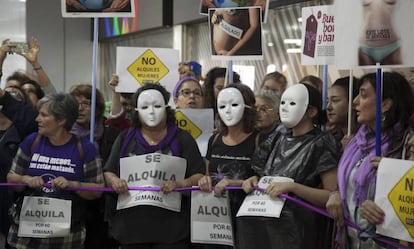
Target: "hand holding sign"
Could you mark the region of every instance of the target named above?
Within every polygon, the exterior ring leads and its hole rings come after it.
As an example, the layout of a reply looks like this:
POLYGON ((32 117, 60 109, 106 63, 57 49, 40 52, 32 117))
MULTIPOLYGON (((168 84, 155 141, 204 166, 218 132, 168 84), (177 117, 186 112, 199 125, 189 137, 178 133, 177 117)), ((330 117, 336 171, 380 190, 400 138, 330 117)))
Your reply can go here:
POLYGON ((366 200, 361 206, 359 210, 361 217, 362 217, 368 220, 369 223, 374 224, 381 224, 384 220, 385 214, 381 208, 371 200, 366 200))
POLYGON ((275 198, 279 196, 279 195, 283 193, 287 193, 292 192, 293 188, 295 187, 295 183, 293 182, 273 182, 266 188, 265 193, 268 194, 270 197, 275 198))

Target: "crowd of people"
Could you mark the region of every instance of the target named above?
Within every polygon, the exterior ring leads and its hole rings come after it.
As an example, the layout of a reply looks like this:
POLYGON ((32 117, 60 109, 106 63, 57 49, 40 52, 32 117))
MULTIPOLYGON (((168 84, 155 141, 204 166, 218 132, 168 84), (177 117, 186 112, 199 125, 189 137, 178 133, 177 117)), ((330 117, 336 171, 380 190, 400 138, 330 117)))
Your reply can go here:
MULTIPOLYGON (((201 77, 201 65, 194 61, 180 64, 180 77, 171 93, 159 83, 145 83, 133 95, 115 92, 119 77, 114 74, 107 85, 112 93, 112 103, 108 117, 104 115, 105 101, 101 92, 96 90, 96 104, 92 106, 92 85, 80 84, 73 86, 68 93, 57 93, 53 85, 38 60, 40 47, 36 39, 31 39, 28 53, 19 53, 34 67, 35 76, 18 71, 7 77, 4 89, 0 89, 0 182, 16 185, 9 188, 0 187, 0 233, 7 239, 2 248, 120 248, 124 249, 147 248, 233 248, 227 245, 211 244, 192 244, 190 240, 190 209, 191 197, 188 192, 176 193, 175 189, 196 186, 202 191, 228 197, 234 245, 236 249, 267 248, 352 248, 387 248, 375 241, 375 225, 382 223, 386 214, 374 200, 377 167, 382 157, 410 160, 414 158, 413 116, 414 106, 413 90, 406 78, 397 72, 384 72, 382 98, 376 98, 376 74, 369 73, 358 79, 348 77, 337 79, 328 89, 326 110, 322 110, 322 80, 311 74, 290 87, 285 76, 278 72, 268 73, 256 92, 240 81, 240 75, 233 73, 233 82, 228 83, 228 69, 216 67, 209 70, 205 77, 201 77), (325 208, 332 218, 323 216, 289 201, 284 205, 279 218, 236 215, 246 196, 258 187, 260 179, 266 176, 279 176, 294 179, 288 182, 272 182, 263 192, 272 198, 286 194, 320 208, 325 208), (177 109, 213 108, 215 130, 208 141, 206 156, 202 156, 194 138, 176 125, 175 109, 168 105, 171 97, 177 109), (154 198, 161 198, 167 206, 137 205, 129 190, 145 174, 155 182, 160 189, 154 198), (36 224, 36 211, 59 221, 61 225, 48 230, 30 226, 36 224), (375 154, 376 104, 381 101, 381 155, 375 154), (364 225, 363 236, 359 230, 345 226, 345 220, 364 225), (104 187, 111 188, 111 192, 93 191, 104 187), (178 211, 173 208, 178 197, 178 211), (235 190, 227 191, 227 187, 239 187, 235 190), (350 101, 354 104, 352 110, 347 106, 350 101), (155 162, 155 168, 150 168, 150 162, 155 162), (95 107, 95 117, 90 116, 95 107)), ((12 47, 6 39, 0 46, 0 70, 12 47)))

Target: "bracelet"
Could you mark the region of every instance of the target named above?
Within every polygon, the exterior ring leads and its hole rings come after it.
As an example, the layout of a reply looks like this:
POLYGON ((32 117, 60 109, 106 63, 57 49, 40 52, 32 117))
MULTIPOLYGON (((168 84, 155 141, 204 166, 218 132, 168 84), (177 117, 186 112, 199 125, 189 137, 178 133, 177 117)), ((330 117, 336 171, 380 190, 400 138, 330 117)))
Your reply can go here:
POLYGON ((37 71, 42 69, 42 66, 38 66, 40 67, 33 67, 33 70, 37 71))
POLYGON ((330 192, 329 195, 330 196, 334 195, 340 192, 337 190, 334 191, 330 192))

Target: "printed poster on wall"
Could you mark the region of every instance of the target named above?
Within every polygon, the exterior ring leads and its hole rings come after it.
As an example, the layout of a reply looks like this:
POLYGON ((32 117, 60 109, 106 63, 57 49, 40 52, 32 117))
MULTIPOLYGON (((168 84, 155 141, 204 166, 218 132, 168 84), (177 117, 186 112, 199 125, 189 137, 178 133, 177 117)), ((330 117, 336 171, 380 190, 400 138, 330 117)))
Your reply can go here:
POLYGON ((214 116, 213 109, 209 108, 210 109, 182 109, 176 110, 176 118, 177 126, 183 130, 189 132, 192 137, 196 140, 198 147, 202 156, 205 157, 207 151, 208 143, 209 139, 213 133, 214 125, 214 116))
POLYGON ((212 60, 263 60, 262 43, 262 24, 260 20, 261 12, 260 7, 245 7, 243 8, 223 8, 209 9, 210 39, 212 55, 212 60))
POLYGON ((191 240, 193 243, 214 244, 226 245, 233 246, 233 231, 232 229, 229 202, 227 197, 216 197, 213 192, 208 193, 200 191, 193 191, 191 194, 191 240))
POLYGON ((301 65, 329 65, 335 63, 335 37, 334 33, 335 29, 335 20, 333 12, 334 10, 333 6, 330 5, 318 6, 302 8, 302 44, 301 65))
POLYGON ((140 87, 146 83, 155 83, 159 82, 162 85, 171 93, 179 77, 178 68, 179 54, 178 50, 173 49, 159 48, 127 47, 117 47, 116 54, 116 71, 119 77, 119 83, 116 88, 116 92, 128 92, 133 93, 140 87))
POLYGON ((384 212, 386 214, 383 223, 377 226, 376 233, 406 241, 414 242, 414 162, 412 161, 387 158, 383 158, 380 162, 377 173, 377 177, 375 201, 384 212))
POLYGON ((97 17, 134 17, 137 10, 139 4, 139 0, 61 0, 61 11, 63 17, 72 17, 77 18, 82 17, 86 18, 97 17))
POLYGON ((363 1, 359 0, 335 0, 335 14, 335 63, 338 69, 348 69, 359 66, 372 67, 377 64, 397 67, 414 65, 414 46, 414 34, 412 31, 412 11, 414 8, 414 1, 406 0, 367 0, 363 1))
MULTIPOLYGON (((156 153, 120 158, 120 178, 126 180, 128 187, 157 187, 161 186, 163 182, 168 180, 179 181, 183 180, 185 176, 187 161, 182 158, 156 153)), ((150 205, 159 207, 178 212, 181 210, 181 193, 177 192, 173 192, 166 194, 160 191, 147 191, 129 190, 128 193, 118 195, 117 210, 142 205, 150 205)))

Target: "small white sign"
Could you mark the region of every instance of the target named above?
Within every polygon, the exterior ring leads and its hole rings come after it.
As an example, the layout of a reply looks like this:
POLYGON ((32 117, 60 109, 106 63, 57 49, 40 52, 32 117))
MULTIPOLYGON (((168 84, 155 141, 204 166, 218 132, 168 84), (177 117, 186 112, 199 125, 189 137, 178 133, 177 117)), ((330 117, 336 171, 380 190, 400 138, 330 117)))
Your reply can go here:
POLYGON ((412 161, 387 158, 382 158, 377 171, 377 177, 375 203, 385 212, 384 222, 377 226, 376 233, 410 242, 414 242, 414 197, 413 193, 414 189, 414 162, 412 161))
POLYGON ((20 215, 18 235, 20 237, 45 238, 58 237, 64 237, 70 234, 71 218, 71 209, 72 201, 45 197, 41 197, 25 196, 22 205, 20 215))
POLYGON ((193 191, 191 195, 191 241, 194 243, 217 244, 233 246, 233 236, 230 211, 228 198, 224 197, 218 197, 214 196, 214 192, 209 193, 198 191, 193 191))
MULTIPOLYGON (((156 153, 120 158, 120 178, 125 179, 129 187, 154 187, 161 186, 164 181, 172 180, 175 181, 180 181, 184 179, 186 170, 186 160, 182 158, 156 153)), ((131 190, 127 193, 118 195, 117 210, 142 205, 150 205, 159 207, 178 212, 181 210, 181 193, 176 192, 172 192, 168 194, 164 194, 160 191, 139 191, 131 190)))
MULTIPOLYGON (((258 190, 255 190, 247 196, 244 200, 236 216, 255 216, 270 217, 279 218, 283 207, 285 202, 285 198, 272 198, 268 195, 263 192, 258 190)), ((273 182, 293 182, 293 179, 287 177, 271 176, 264 176, 259 180, 258 187, 265 189, 273 182)))

